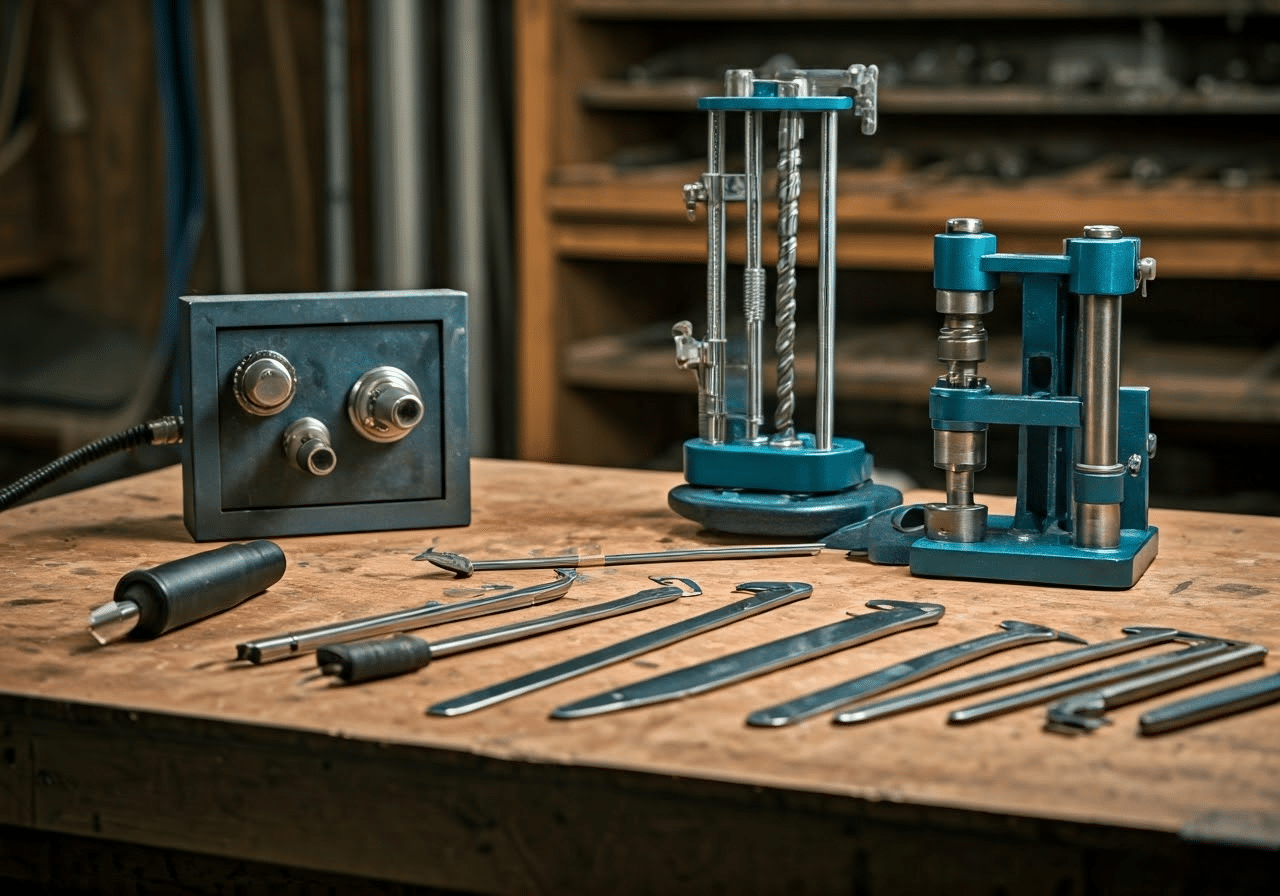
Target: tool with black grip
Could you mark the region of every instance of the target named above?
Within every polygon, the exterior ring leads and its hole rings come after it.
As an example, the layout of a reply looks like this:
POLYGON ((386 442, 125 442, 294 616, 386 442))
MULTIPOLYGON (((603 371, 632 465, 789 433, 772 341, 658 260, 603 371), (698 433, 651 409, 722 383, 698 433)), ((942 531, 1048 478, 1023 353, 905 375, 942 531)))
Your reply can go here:
POLYGON ((232 608, 264 591, 282 578, 286 565, 285 555, 278 545, 265 539, 246 543, 230 544, 146 569, 132 570, 117 582, 113 601, 92 610, 89 620, 90 633, 103 645, 123 637, 152 638, 232 608))
POLYGON ((680 597, 701 593, 695 582, 678 577, 650 577, 664 587, 645 590, 616 600, 473 633, 459 635, 431 642, 404 633, 390 638, 324 646, 318 649, 316 655, 317 664, 324 675, 337 677, 348 683, 356 683, 413 672, 428 665, 433 659, 542 634, 670 602, 680 597))
POLYGON ((556 570, 557 580, 498 595, 492 595, 446 606, 433 601, 418 607, 333 623, 238 644, 236 658, 257 664, 300 655, 322 646, 406 631, 545 603, 558 599, 567 593, 578 575, 571 570, 556 570))

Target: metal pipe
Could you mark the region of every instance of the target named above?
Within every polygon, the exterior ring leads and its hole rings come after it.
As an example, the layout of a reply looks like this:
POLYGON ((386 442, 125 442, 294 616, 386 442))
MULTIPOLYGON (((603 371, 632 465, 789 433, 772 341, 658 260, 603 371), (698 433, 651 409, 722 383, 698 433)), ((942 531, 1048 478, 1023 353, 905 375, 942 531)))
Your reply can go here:
MULTIPOLYGON (((1106 295, 1081 295, 1080 300, 1077 377, 1082 414, 1076 469, 1088 473, 1113 473, 1121 469, 1118 462, 1120 341, 1121 297, 1106 295)), ((1115 548, 1120 538, 1120 504, 1077 503, 1074 538, 1076 546, 1092 548, 1115 548)))
POLYGON ((706 440, 712 444, 724 444, 727 433, 725 384, 726 370, 724 245, 725 231, 725 206, 723 192, 724 156, 724 112, 712 110, 708 117, 708 268, 707 272, 708 314, 707 336, 705 346, 707 356, 706 387, 706 440))
POLYGON ((495 149, 486 131, 483 104, 492 101, 486 62, 489 56, 485 38, 488 33, 487 4, 473 0, 450 0, 443 4, 444 29, 443 48, 446 99, 444 132, 447 136, 446 206, 450 225, 447 230, 452 280, 468 293, 469 399, 469 430, 472 456, 493 454, 493 361, 490 284, 487 274, 487 247, 485 221, 486 172, 495 149))
POLYGON ((424 137, 423 92, 418 88, 423 76, 419 48, 424 6, 412 0, 386 0, 370 5, 373 76, 373 119, 376 255, 379 285, 390 290, 420 288, 431 278, 425 250, 429 237, 425 208, 429 206, 425 175, 428 165, 424 137))
POLYGON ((241 225, 239 211, 235 121, 229 65, 226 12, 223 0, 203 0, 203 16, 205 47, 205 62, 210 120, 210 144, 220 288, 227 294, 239 294, 244 292, 241 225))
POLYGON ((324 54, 326 149, 326 212, 328 236, 327 269, 328 290, 349 292, 354 280, 353 239, 350 174, 349 99, 347 55, 348 49, 346 0, 324 0, 324 54))
POLYGON ((836 232, 837 112, 825 110, 822 114, 821 149, 818 328, 816 364, 817 370, 817 415, 815 449, 830 450, 833 442, 834 408, 834 333, 836 302, 836 232))
POLYGON ((762 221, 761 198, 762 114, 756 111, 747 111, 745 115, 746 243, 746 262, 744 274, 744 314, 746 330, 747 356, 746 439, 752 442, 762 441, 761 430, 763 424, 763 332, 765 289, 765 276, 761 258, 761 241, 762 221))

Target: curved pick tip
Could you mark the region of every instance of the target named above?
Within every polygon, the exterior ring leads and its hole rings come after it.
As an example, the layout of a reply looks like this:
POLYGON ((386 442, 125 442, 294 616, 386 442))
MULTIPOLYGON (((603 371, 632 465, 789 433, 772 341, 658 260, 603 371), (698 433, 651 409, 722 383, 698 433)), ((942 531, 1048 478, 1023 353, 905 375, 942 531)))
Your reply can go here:
POLYGON ((784 591, 790 593, 808 593, 812 591, 812 587, 809 583, 797 582, 773 581, 756 581, 738 584, 734 590, 738 592, 758 593, 784 591))
POLYGON ((416 560, 426 560, 441 569, 451 572, 458 578, 470 577, 474 571, 473 563, 467 558, 459 554, 451 552, 438 551, 433 548, 429 548, 413 558, 416 560))
POLYGON ((703 593, 698 583, 691 579, 680 577, 655 575, 649 577, 651 581, 665 585, 674 585, 677 583, 684 585, 687 590, 682 596, 699 596, 703 593))
POLYGON ((1137 635, 1158 634, 1166 634, 1171 638, 1178 634, 1178 630, 1167 626, 1155 626, 1133 625, 1122 628, 1122 632, 1126 634, 1137 635))
MULTIPOLYGON (((940 604, 928 602, 907 601, 890 599, 875 599, 866 603, 866 607, 879 610, 914 609, 925 612, 943 613, 946 607, 940 604)), ((849 611, 849 615, 854 615, 854 611, 849 611)))

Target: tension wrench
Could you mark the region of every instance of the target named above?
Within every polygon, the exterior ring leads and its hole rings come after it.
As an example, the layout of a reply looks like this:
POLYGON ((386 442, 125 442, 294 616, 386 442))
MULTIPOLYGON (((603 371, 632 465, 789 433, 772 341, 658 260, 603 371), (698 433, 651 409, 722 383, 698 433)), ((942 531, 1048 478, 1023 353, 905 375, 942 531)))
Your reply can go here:
POLYGON ((1047 711, 1045 729, 1053 732, 1071 734, 1087 733, 1111 722, 1103 715, 1108 709, 1125 705, 1262 663, 1268 652, 1266 648, 1256 644, 1226 641, 1226 649, 1167 669, 1118 682, 1096 690, 1073 695, 1051 706, 1047 711))
POLYGON ((866 605, 878 612, 859 615, 641 681, 631 685, 601 693, 558 708, 551 715, 556 718, 575 718, 646 705, 696 694, 758 676, 898 632, 936 623, 945 611, 940 604, 891 600, 874 600, 866 605))
POLYGON ((657 649, 684 639, 725 626, 731 623, 807 597, 812 593, 812 585, 796 582, 748 582, 737 586, 736 591, 753 593, 750 597, 726 605, 691 618, 599 649, 548 667, 432 705, 426 711, 430 715, 453 716, 477 710, 657 649))
POLYGON ((496 560, 472 560, 460 554, 428 549, 415 556, 413 560, 428 561, 442 569, 454 573, 457 578, 465 578, 482 571, 588 567, 731 559, 756 559, 795 556, 812 556, 821 552, 826 545, 819 543, 743 546, 717 546, 649 552, 604 555, 585 558, 577 555, 537 556, 496 560))
POLYGON ((1146 647, 1174 640, 1180 635, 1178 629, 1140 626, 1122 628, 1127 637, 1106 642, 1102 642, 1004 667, 991 671, 850 708, 835 716, 836 723, 848 724, 863 722, 940 703, 952 699, 978 693, 1146 647))
POLYGON ((778 727, 797 722, 870 696, 1007 649, 1052 640, 1064 640, 1082 644, 1086 642, 1075 636, 1041 625, 1012 620, 1001 622, 1003 631, 983 636, 923 654, 841 683, 752 713, 747 718, 748 724, 759 727, 778 727))
POLYGON ((278 635, 237 645, 237 658, 259 664, 309 652, 325 645, 395 633, 516 609, 539 605, 561 598, 576 580, 578 574, 571 570, 556 569, 556 580, 501 594, 448 605, 433 601, 421 606, 352 620, 341 621, 296 632, 278 635))
MULTIPOLYGON (((1018 709, 1091 690, 1115 682, 1169 669, 1224 651, 1231 645, 1228 641, 1196 637, 1200 643, 1171 653, 1136 660, 1002 697, 952 712, 947 719, 953 723, 964 723, 977 721, 1018 709)), ((1179 637, 1189 637, 1184 633, 1179 633, 1179 637)))

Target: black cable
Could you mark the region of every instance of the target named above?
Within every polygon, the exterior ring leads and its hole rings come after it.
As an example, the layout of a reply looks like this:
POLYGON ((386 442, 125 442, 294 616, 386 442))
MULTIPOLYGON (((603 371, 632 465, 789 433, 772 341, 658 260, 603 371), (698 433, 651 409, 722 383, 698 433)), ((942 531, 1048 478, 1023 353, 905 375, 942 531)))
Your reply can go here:
POLYGON ((0 511, 7 509, 38 490, 96 460, 144 445, 163 445, 180 443, 182 438, 182 417, 166 416, 130 428, 94 441, 61 457, 30 473, 0 490, 0 511))

